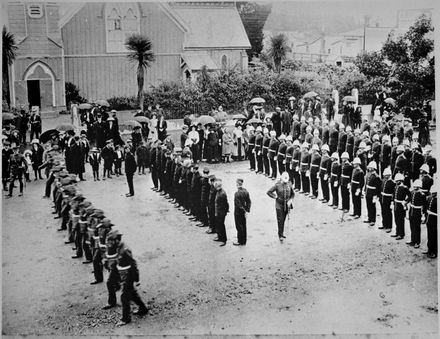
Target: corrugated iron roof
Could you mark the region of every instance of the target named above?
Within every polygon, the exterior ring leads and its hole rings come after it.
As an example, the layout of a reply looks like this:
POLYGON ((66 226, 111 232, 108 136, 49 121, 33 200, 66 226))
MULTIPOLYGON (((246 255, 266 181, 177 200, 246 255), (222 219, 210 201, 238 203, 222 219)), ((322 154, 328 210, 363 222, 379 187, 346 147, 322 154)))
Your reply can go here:
POLYGON ((182 55, 183 60, 184 60, 188 67, 192 70, 202 70, 200 69, 204 66, 211 70, 214 70, 219 68, 214 62, 207 51, 192 51, 190 52, 184 52, 182 55))
POLYGON ((186 36, 185 48, 236 48, 247 49, 251 48, 250 43, 239 15, 235 7, 218 7, 214 6, 210 7, 184 6, 172 6, 179 16, 186 22, 189 27, 189 31, 186 36))

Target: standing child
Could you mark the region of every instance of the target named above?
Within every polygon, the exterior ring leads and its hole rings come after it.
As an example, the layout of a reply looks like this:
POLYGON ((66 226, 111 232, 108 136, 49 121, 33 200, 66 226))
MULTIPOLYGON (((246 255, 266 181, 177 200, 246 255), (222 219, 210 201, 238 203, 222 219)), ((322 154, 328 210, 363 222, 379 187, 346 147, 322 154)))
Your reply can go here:
POLYGON ((141 175, 141 174, 144 175, 145 173, 145 169, 147 161, 147 155, 148 151, 143 140, 141 142, 137 149, 136 150, 137 161, 138 169, 138 174, 141 175))
POLYGON ((90 164, 92 168, 93 173, 94 181, 100 181, 99 176, 99 166, 101 161, 101 157, 97 148, 95 147, 93 147, 89 156, 88 161, 90 164))
POLYGON ((124 158, 124 153, 122 148, 121 145, 117 145, 116 147, 115 156, 115 161, 114 159, 115 167, 115 173, 117 177, 122 174, 121 170, 123 158, 124 158))
POLYGON ((25 176, 26 182, 30 182, 30 168, 32 168, 32 162, 31 155, 32 157, 32 152, 30 149, 26 149, 23 154, 26 162, 27 164, 26 170, 24 174, 25 176))

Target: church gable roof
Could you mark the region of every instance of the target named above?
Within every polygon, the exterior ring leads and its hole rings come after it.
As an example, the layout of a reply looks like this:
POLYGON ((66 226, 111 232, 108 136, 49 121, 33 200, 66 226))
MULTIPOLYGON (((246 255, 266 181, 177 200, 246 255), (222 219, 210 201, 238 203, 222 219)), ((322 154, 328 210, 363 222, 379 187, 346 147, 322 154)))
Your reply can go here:
POLYGON ((186 37, 185 48, 226 48, 247 49, 251 48, 249 41, 240 17, 234 3, 230 2, 217 3, 215 2, 177 2, 170 5, 178 15, 185 21, 189 28, 186 37))

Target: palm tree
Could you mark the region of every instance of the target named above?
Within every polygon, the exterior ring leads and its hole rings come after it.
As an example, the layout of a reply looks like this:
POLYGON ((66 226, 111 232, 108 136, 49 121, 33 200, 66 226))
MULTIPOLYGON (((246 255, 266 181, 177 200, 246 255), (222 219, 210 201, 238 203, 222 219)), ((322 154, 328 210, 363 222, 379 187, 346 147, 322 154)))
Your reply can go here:
POLYGON ((7 31, 6 26, 3 26, 2 35, 2 46, 3 50, 2 55, 2 79, 3 89, 2 98, 6 97, 8 105, 10 104, 9 85, 9 76, 8 71, 9 67, 13 62, 16 57, 18 47, 17 47, 14 36, 13 34, 7 31))
POLYGON ((288 45, 288 39, 286 35, 281 33, 270 38, 270 44, 268 50, 268 55, 273 61, 276 70, 279 74, 281 71, 281 64, 286 58, 287 52, 291 50, 288 45))
POLYGON ((144 106, 144 95, 143 90, 144 84, 144 80, 147 68, 151 67, 151 63, 155 61, 155 56, 152 50, 152 44, 149 38, 138 34, 133 34, 126 39, 125 45, 128 51, 127 58, 128 56, 129 61, 134 63, 137 67, 138 100, 140 109, 143 110, 144 106))

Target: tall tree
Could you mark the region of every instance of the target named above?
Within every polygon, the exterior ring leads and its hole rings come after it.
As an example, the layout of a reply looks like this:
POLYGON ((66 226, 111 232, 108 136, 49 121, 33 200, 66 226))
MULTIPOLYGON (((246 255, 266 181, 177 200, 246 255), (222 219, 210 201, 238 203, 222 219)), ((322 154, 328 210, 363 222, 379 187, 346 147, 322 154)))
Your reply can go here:
POLYGON ((290 49, 288 45, 288 40, 285 34, 281 33, 271 37, 268 48, 268 55, 273 61, 274 66, 276 71, 279 73, 281 72, 281 67, 282 63, 286 58, 287 54, 290 49))
POLYGON ((391 64, 391 71, 389 77, 388 85, 396 96, 400 105, 412 105, 420 102, 424 100, 432 99, 434 95, 434 48, 433 33, 434 29, 430 18, 422 15, 409 29, 404 35, 396 36, 390 34, 381 51, 384 56, 391 64))
POLYGON ((9 74, 8 72, 9 68, 12 64, 16 57, 18 47, 17 47, 14 36, 13 34, 7 31, 6 26, 3 26, 2 35, 2 83, 3 89, 2 98, 7 100, 8 105, 10 104, 9 85, 9 74))
POLYGON ((144 81, 147 70, 155 60, 155 56, 152 48, 152 44, 149 38, 138 34, 133 34, 126 39, 125 45, 128 51, 127 57, 137 68, 137 75, 138 93, 137 95, 140 109, 143 110, 144 108, 144 94, 143 89, 144 85, 144 81))
POLYGON ((263 41, 264 37, 263 30, 265 23, 271 11, 271 4, 259 4, 255 2, 237 2, 236 5, 243 24, 251 45, 251 49, 246 51, 250 60, 254 56, 258 57, 263 49, 263 41))

